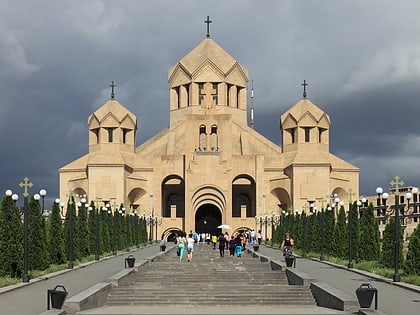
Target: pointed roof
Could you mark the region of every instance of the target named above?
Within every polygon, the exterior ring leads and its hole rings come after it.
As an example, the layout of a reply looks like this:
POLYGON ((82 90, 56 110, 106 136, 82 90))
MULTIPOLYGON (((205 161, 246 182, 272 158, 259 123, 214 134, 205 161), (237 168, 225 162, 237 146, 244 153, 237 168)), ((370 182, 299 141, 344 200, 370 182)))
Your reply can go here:
POLYGON ((319 122, 324 116, 327 120, 330 125, 330 119, 328 115, 320 108, 307 98, 303 98, 300 100, 287 111, 281 115, 281 123, 283 124, 287 117, 292 117, 298 122, 307 115, 310 114, 315 120, 319 122))
MULTIPOLYGON (((201 42, 194 48, 185 56, 174 66, 169 70, 168 78, 170 78, 172 74, 179 64, 181 64, 185 70, 186 70, 191 74, 201 67, 207 60, 211 60, 211 62, 225 74, 229 72, 238 62, 211 38, 206 38, 201 42)), ((248 75, 247 70, 241 66, 242 70, 245 72, 246 76, 248 75)))
POLYGON ((111 113, 119 122, 121 122, 128 117, 129 118, 131 119, 134 124, 136 124, 137 120, 136 116, 132 113, 126 108, 117 101, 114 99, 110 99, 93 113, 89 116, 88 121, 88 125, 91 120, 94 116, 100 122, 107 116, 111 113))

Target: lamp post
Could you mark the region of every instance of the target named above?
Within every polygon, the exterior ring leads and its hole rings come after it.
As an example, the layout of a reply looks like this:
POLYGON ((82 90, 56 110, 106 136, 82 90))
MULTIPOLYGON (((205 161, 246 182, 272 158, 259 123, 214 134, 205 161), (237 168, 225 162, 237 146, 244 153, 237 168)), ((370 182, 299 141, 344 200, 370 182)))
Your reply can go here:
POLYGON ((158 225, 161 225, 162 223, 162 218, 160 217, 155 216, 154 218, 155 228, 155 239, 158 240, 158 225))
POLYGON ((280 221, 280 215, 276 214, 273 212, 271 216, 271 228, 272 226, 271 233, 271 246, 275 245, 274 244, 274 241, 275 225, 278 225, 280 221))
POLYGON ((149 240, 151 244, 153 241, 153 213, 154 215, 153 206, 153 193, 152 193, 149 195, 150 199, 150 215, 148 219, 149 221, 149 240))
POLYGON ((395 176, 393 181, 390 182, 390 185, 395 187, 395 203, 393 209, 392 207, 388 210, 386 203, 388 197, 388 193, 382 193, 383 191, 381 187, 379 187, 375 190, 378 196, 377 201, 377 214, 385 216, 394 214, 394 228, 395 232, 394 251, 394 269, 393 282, 400 282, 399 266, 400 260, 400 229, 401 219, 404 223, 407 218, 410 220, 414 217, 418 217, 418 213, 410 210, 410 206, 418 206, 418 202, 410 203, 414 193, 417 198, 418 188, 414 187, 411 192, 407 192, 405 196, 407 203, 407 211, 404 210, 405 205, 400 203, 400 189, 404 183, 399 176, 395 176))
POLYGON ((393 281, 396 282, 400 282, 399 265, 399 256, 400 226, 400 222, 399 215, 400 211, 399 198, 399 189, 404 183, 405 182, 401 181, 399 176, 394 176, 395 181, 391 181, 390 184, 391 186, 395 186, 395 216, 394 220, 395 228, 395 237, 394 260, 394 270, 393 281))
POLYGON ((45 189, 41 189, 39 193, 40 197, 41 195, 42 201, 42 212, 44 212, 45 208, 45 203, 44 205, 45 199, 46 194, 47 196, 47 191, 45 189))
POLYGON ((23 211, 24 219, 23 217, 24 223, 24 263, 23 282, 29 282, 30 278, 28 272, 28 198, 29 194, 28 192, 28 188, 32 187, 34 185, 29 181, 28 177, 25 177, 23 182, 21 182, 18 186, 23 187, 24 191, 23 193, 24 199, 24 206, 23 211))
POLYGON ((74 266, 73 261, 73 249, 74 251, 73 244, 73 214, 75 211, 74 199, 74 195, 70 194, 69 200, 68 205, 69 203, 69 206, 67 210, 68 222, 68 226, 69 246, 69 256, 68 269, 73 269, 74 266))
POLYGON ((352 202, 352 198, 355 194, 350 188, 348 193, 347 193, 349 200, 349 216, 348 220, 349 228, 349 237, 348 241, 349 247, 349 255, 348 268, 353 268, 352 255, 352 218, 353 214, 352 209, 353 207, 352 202))

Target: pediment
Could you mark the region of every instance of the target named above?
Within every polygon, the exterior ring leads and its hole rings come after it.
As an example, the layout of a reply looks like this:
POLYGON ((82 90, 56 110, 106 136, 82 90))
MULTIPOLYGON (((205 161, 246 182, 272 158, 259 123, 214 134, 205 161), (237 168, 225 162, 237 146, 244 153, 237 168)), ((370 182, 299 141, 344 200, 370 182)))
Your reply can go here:
POLYGON ((318 124, 318 126, 325 129, 329 129, 331 122, 330 124, 330 120, 327 114, 324 114, 321 118, 318 124))
POLYGON ((243 87, 246 87, 248 80, 247 75, 243 70, 237 62, 228 73, 226 76, 226 83, 227 83, 243 87))
POLYGON ((298 125, 301 126, 313 127, 318 125, 318 123, 314 116, 309 112, 305 112, 302 117, 298 120, 298 125))
POLYGON ((283 120, 282 122, 281 120, 281 125, 283 130, 287 129, 296 128, 297 126, 297 120, 290 114, 288 114, 283 120))
POLYGON ((100 127, 100 123, 98 118, 97 118, 95 114, 91 114, 88 120, 88 123, 89 129, 95 129, 100 127))
POLYGON ((174 87, 187 84, 191 82, 191 74, 181 65, 183 64, 178 63, 174 69, 170 74, 168 79, 170 87, 174 87))
POLYGON ((114 128, 119 127, 120 124, 118 119, 117 118, 113 113, 110 112, 106 115, 105 115, 100 123, 101 127, 108 128, 114 128))
POLYGON ((136 129, 136 122, 134 121, 133 120, 130 115, 127 114, 123 119, 120 124, 122 128, 131 129, 136 129))
POLYGON ((192 77, 194 82, 214 82, 212 83, 220 82, 224 82, 225 78, 224 75, 219 68, 215 65, 209 60, 208 59, 193 73, 192 77))

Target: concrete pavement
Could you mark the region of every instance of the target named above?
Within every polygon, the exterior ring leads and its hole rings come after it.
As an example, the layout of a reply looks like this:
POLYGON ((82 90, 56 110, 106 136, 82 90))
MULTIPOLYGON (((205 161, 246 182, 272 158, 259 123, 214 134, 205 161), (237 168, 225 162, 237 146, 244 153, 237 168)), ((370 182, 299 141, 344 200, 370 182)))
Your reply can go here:
POLYGON ((159 245, 148 246, 129 252, 123 253, 103 259, 78 266, 71 270, 68 269, 60 272, 33 279, 28 283, 22 283, 12 286, 0 288, 0 314, 11 315, 11 314, 28 315, 39 314, 47 310, 47 290, 55 288, 58 285, 63 285, 67 291, 69 298, 90 287, 97 283, 102 282, 109 277, 125 268, 125 258, 131 254, 138 260, 147 258, 155 254, 160 250, 159 245))
MULTIPOLYGON (((378 276, 374 274, 355 269, 349 269, 345 267, 334 264, 313 259, 300 258, 298 257, 296 261, 296 268, 306 273, 314 278, 318 281, 326 283, 343 292, 352 296, 357 300, 355 290, 364 283, 369 283, 378 290, 378 309, 388 315, 395 315, 406 314, 413 315, 420 314, 420 287, 403 283, 395 283, 390 279, 378 276)), ((265 246, 260 246, 261 253, 274 259, 283 259, 281 250, 265 246)), ((374 303, 372 303, 372 308, 374 307, 374 303)))

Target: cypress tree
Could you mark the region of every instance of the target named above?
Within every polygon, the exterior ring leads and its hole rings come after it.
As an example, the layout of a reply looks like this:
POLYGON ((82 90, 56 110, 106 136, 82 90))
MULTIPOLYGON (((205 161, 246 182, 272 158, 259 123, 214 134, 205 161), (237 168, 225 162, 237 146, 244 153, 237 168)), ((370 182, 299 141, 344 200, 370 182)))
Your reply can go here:
POLYGON ((334 228, 334 233, 331 249, 331 254, 336 257, 340 258, 345 259, 347 258, 348 248, 348 231, 346 223, 346 216, 345 211, 342 206, 338 212, 337 223, 334 228))
POLYGON ((358 208, 356 202, 355 202, 351 205, 352 207, 352 235, 351 233, 352 241, 352 256, 355 261, 359 263, 362 252, 361 254, 360 243, 360 230, 359 213, 358 208))
POLYGON ((42 214, 41 206, 39 200, 35 200, 34 197, 31 197, 29 203, 28 208, 28 270, 42 270, 46 269, 49 265, 49 255, 47 249, 47 237, 45 224, 45 220, 42 214))
POLYGON ((66 261, 65 254, 63 233, 63 229, 61 216, 60 212, 59 201, 53 203, 52 209, 49 222, 49 231, 48 229, 49 237, 48 236, 49 244, 49 248, 48 246, 50 263, 53 264, 62 264, 66 261))
POLYGON ((404 268, 406 274, 416 275, 420 275, 420 227, 418 226, 411 235, 407 253, 406 260, 404 268))
POLYGON ((70 260, 70 252, 72 252, 72 258, 73 262, 77 256, 76 249, 75 243, 76 245, 76 222, 75 207, 74 198, 72 195, 67 202, 67 208, 64 225, 64 236, 66 247, 66 254, 67 260, 70 260))
POLYGON ((95 206, 93 201, 92 201, 88 210, 88 221, 89 241, 89 249, 90 253, 95 253, 96 255, 96 216, 97 216, 96 212, 97 210, 95 206))
POLYGON ((335 226, 336 222, 335 221, 334 210, 331 210, 329 206, 326 212, 324 212, 325 217, 324 220, 324 232, 323 230, 324 235, 325 247, 325 251, 327 255, 331 255, 332 251, 332 248, 334 240, 333 238, 335 226))
MULTIPOLYGON (((379 262, 382 267, 389 268, 394 268, 395 254, 394 252, 395 248, 395 226, 394 224, 395 220, 393 216, 389 223, 385 227, 383 234, 383 240, 382 249, 380 254, 380 258, 379 262)), ((403 240, 401 228, 400 229, 398 254, 399 260, 399 265, 402 266, 403 260, 403 252, 402 254, 403 246, 403 240)))
POLYGON ((79 204, 77 217, 76 224, 77 238, 76 236, 77 244, 77 248, 78 258, 86 257, 90 255, 89 240, 89 231, 87 217, 87 211, 86 204, 82 202, 79 204))
POLYGON ((375 218, 374 213, 374 208, 371 202, 368 207, 364 209, 363 214, 360 219, 360 257, 362 260, 371 261, 379 260, 380 247, 379 238, 379 227, 378 222, 375 218))
POLYGON ((13 201, 11 196, 4 195, 1 201, 0 208, 0 276, 21 277, 23 272, 23 226, 19 209, 16 205, 15 201, 13 201))

